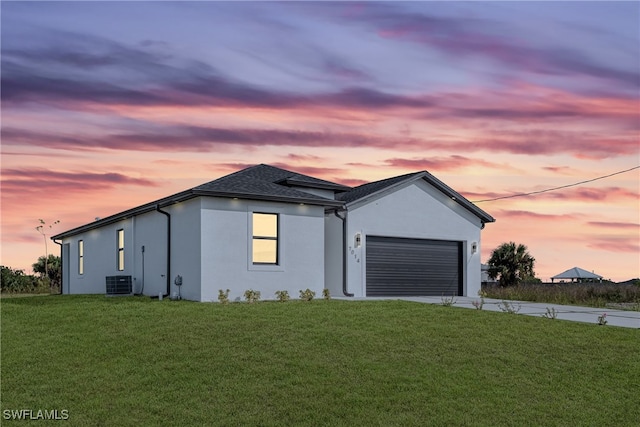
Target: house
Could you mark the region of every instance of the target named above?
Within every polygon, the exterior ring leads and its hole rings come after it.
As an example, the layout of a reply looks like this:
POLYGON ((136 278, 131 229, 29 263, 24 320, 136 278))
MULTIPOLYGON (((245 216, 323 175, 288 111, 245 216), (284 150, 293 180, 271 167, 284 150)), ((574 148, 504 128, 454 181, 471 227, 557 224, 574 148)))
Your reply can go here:
POLYGON ((484 285, 496 285, 498 282, 497 278, 491 278, 489 274, 490 266, 487 264, 481 264, 481 283, 484 285))
POLYGON ((263 299, 274 299, 276 290, 287 290, 292 297, 308 287, 319 295, 325 287, 334 296, 367 296, 476 295, 480 288, 480 236, 485 224, 495 219, 427 172, 417 172, 366 184, 353 188, 261 163, 179 193, 116 214, 53 236, 62 248, 63 294, 133 293, 154 296, 176 296, 197 301, 216 301, 220 290, 230 289, 229 300, 240 300, 247 289, 259 290, 263 299))
POLYGON ((556 275, 551 278, 552 283, 556 280, 563 282, 567 280, 571 282, 601 282, 603 277, 578 267, 574 267, 556 275))

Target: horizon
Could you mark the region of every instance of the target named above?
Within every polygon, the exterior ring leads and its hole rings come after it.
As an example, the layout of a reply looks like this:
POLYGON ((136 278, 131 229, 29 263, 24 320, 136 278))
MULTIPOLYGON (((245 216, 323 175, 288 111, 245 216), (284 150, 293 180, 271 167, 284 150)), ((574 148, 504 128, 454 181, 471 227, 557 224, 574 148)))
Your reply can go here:
MULTIPOLYGON (((508 241, 524 244, 536 261, 536 276, 544 280, 576 266, 617 282, 640 278, 640 94, 640 2, 446 2, 289 2, 168 2, 4 2, 0 4, 2 45, 2 265, 31 272, 31 266, 44 252, 43 238, 35 229, 41 219, 61 222, 46 234, 53 235, 196 186, 254 164, 264 163, 350 186, 409 173, 426 170, 497 219, 482 230, 481 259, 484 265, 495 248, 508 241)), ((58 247, 49 243, 49 253, 59 254, 58 247)))

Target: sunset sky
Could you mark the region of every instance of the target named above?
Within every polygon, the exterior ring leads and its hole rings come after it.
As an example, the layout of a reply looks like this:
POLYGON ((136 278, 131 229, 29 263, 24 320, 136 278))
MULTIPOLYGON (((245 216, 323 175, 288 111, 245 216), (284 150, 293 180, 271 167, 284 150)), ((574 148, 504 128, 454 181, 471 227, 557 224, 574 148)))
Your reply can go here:
MULTIPOLYGON (((35 229, 39 219, 61 222, 51 230, 54 234, 197 185, 257 163, 265 163, 352 186, 410 172, 427 170, 473 202, 567 185, 634 168, 640 165, 640 2, 282 2, 1 2, 2 136, 2 265, 26 269, 44 252, 44 241, 35 229)), ((640 276, 640 169, 543 194, 477 203, 497 220, 482 231, 482 259, 485 263, 494 248, 507 240, 525 244, 536 259, 535 272, 543 281, 575 265, 618 282, 640 276)), ((49 250, 59 254, 59 247, 50 241, 49 250)))

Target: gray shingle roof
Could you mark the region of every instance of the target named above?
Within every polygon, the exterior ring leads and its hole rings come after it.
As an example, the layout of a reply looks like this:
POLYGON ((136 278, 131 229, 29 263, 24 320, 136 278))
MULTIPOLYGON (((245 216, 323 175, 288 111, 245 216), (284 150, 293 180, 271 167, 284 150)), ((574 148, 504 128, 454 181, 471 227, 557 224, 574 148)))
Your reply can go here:
POLYGON ((300 181, 301 186, 314 188, 339 188, 344 189, 349 188, 340 185, 268 165, 259 164, 193 188, 194 192, 201 194, 221 195, 239 197, 259 197, 285 201, 316 202, 320 204, 326 202, 330 205, 341 205, 334 200, 302 191, 289 187, 300 181))
POLYGON ((239 171, 173 195, 124 211, 64 232, 52 237, 52 239, 61 239, 82 232, 116 222, 124 218, 138 215, 178 202, 200 196, 231 197, 298 203, 337 207, 343 206, 343 202, 298 190, 290 187, 291 183, 286 182, 290 178, 294 180, 304 181, 303 187, 314 187, 323 189, 334 188, 344 191, 347 187, 264 164, 260 164, 239 171))
POLYGON ((285 184, 297 186, 315 188, 331 190, 342 192, 350 190, 352 188, 343 185, 297 173, 293 175, 277 182, 279 184, 285 184))
POLYGON ((350 203, 375 193, 383 190, 396 184, 404 181, 420 173, 411 173, 378 181, 367 183, 354 188, 344 193, 337 195, 336 199, 343 201, 346 203, 350 203))

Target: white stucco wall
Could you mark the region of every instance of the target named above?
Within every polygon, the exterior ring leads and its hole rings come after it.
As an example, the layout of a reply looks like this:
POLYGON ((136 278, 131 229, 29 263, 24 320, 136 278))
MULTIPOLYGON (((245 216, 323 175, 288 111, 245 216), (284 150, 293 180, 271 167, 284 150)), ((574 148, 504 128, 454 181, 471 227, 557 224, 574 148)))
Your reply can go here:
POLYGON ((165 216, 155 211, 152 211, 136 217, 134 221, 134 237, 135 243, 132 260, 134 263, 134 290, 137 294, 142 291, 144 295, 152 295, 157 296, 161 291, 164 295, 166 291, 166 262, 167 228, 165 216), (144 256, 142 252, 143 245, 145 248, 144 256))
POLYGON ((183 282, 180 292, 182 298, 197 301, 201 301, 201 286, 203 282, 201 268, 201 210, 202 198, 197 198, 172 205, 164 209, 172 215, 171 277, 170 278, 172 295, 179 290, 174 283, 177 275, 182 276, 183 282))
POLYGON ((324 272, 325 276, 325 288, 329 289, 331 296, 343 296, 342 282, 343 280, 342 272, 343 264, 343 251, 342 247, 343 243, 342 235, 343 231, 343 227, 342 220, 332 212, 325 215, 325 227, 324 231, 325 241, 325 246, 324 250, 325 258, 324 272))
POLYGON ((324 209, 318 206, 215 198, 203 198, 202 203, 202 230, 201 253, 202 279, 201 301, 218 301, 218 290, 230 289, 229 300, 243 300, 244 290, 253 289, 261 292, 261 299, 276 299, 275 290, 287 290, 291 298, 298 298, 300 290, 308 288, 316 292, 316 297, 321 297, 324 284, 324 209), (251 259, 251 214, 253 212, 279 213, 279 225, 280 265, 253 265, 251 259))
MULTIPOLYGON (((167 217, 155 210, 146 213, 73 236, 62 240, 64 244, 69 244, 69 257, 63 263, 68 269, 64 276, 67 281, 63 287, 63 293, 82 294, 104 294, 106 290, 106 277, 118 275, 132 276, 133 292, 155 297, 166 293, 167 257, 167 217), (117 271, 117 232, 120 228, 125 230, 125 270, 117 271), (78 269, 78 240, 84 240, 84 274, 80 275, 78 269), (143 245, 145 249, 142 254, 143 245)), ((191 299, 200 300, 200 199, 194 199, 162 208, 171 214, 172 228, 172 251, 171 278, 172 290, 178 290, 172 285, 176 275, 180 274, 185 278, 182 294, 191 299)))
POLYGON ((400 237, 457 241, 463 242, 463 295, 468 296, 475 296, 480 289, 480 238, 481 222, 479 218, 421 179, 395 191, 384 194, 374 200, 367 201, 350 207, 347 226, 347 265, 348 291, 357 296, 366 296, 366 236, 400 237), (362 233, 362 245, 357 249, 353 243, 356 233, 362 233), (471 253, 472 242, 478 242, 477 253, 471 253))
POLYGON ((127 275, 134 277, 134 237, 133 230, 134 222, 131 218, 116 223, 82 233, 62 240, 63 245, 69 243, 69 261, 64 265, 69 267, 68 272, 64 277, 69 279, 69 283, 63 286, 65 292, 73 294, 104 294, 106 290, 106 276, 127 275), (124 229, 125 245, 125 267, 123 271, 117 271, 117 233, 118 229, 124 229), (84 274, 79 274, 78 240, 84 240, 84 274))

